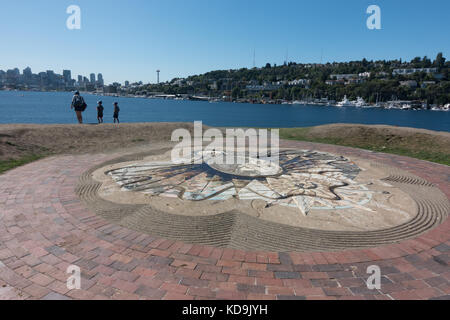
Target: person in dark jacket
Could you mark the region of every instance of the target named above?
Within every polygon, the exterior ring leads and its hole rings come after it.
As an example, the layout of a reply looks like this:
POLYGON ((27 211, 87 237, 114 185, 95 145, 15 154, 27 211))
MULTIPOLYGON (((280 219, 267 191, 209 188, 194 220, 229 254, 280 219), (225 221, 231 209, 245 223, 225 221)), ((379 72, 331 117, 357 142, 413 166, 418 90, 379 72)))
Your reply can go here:
POLYGON ((113 115, 114 121, 115 124, 117 120, 117 123, 120 123, 119 119, 119 115, 120 109, 117 102, 115 102, 114 105, 114 113, 113 115))
POLYGON ((99 124, 103 123, 103 116, 104 108, 102 104, 102 101, 98 101, 97 112, 97 116, 98 122, 99 124))
POLYGON ((81 124, 83 123, 82 112, 85 110, 87 105, 86 104, 83 97, 81 96, 80 95, 79 91, 76 91, 73 97, 71 105, 71 109, 75 109, 76 114, 79 122, 81 124))

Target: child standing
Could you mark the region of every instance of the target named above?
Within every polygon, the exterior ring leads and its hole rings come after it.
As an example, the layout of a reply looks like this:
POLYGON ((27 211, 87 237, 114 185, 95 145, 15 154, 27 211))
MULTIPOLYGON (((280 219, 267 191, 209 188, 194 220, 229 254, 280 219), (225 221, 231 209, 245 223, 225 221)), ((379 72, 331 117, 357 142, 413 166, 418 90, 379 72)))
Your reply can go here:
POLYGON ((115 124, 117 120, 117 123, 120 123, 119 119, 119 115, 120 109, 117 102, 115 102, 114 105, 114 112, 113 119, 114 117, 114 122, 115 124))
POLYGON ((104 108, 102 104, 102 101, 98 101, 97 112, 97 116, 98 122, 99 124, 103 123, 103 114, 104 108))

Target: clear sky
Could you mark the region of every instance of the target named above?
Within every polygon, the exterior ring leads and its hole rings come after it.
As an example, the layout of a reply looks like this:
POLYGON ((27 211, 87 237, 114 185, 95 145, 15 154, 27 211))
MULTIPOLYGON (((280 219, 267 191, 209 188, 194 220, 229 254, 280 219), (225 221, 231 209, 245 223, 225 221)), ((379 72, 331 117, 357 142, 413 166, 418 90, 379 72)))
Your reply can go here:
POLYGON ((156 82, 156 70, 161 68, 161 81, 202 73, 212 70, 253 67, 253 54, 255 49, 257 66, 263 66, 266 62, 282 64, 288 52, 288 60, 298 62, 327 62, 366 59, 410 59, 416 56, 427 56, 434 59, 438 52, 443 52, 445 57, 450 58, 450 1, 443 0, 232 0, 41 0, 0 1, 0 28, 1 32, 0 59, 0 69, 31 67, 34 73, 50 69, 62 74, 62 69, 71 69, 74 79, 77 74, 103 73, 106 83, 130 81, 156 82), (369 30, 366 26, 367 15, 366 10, 373 3, 381 8, 382 30, 369 30), (81 30, 67 30, 67 7, 74 4, 81 8, 81 30))

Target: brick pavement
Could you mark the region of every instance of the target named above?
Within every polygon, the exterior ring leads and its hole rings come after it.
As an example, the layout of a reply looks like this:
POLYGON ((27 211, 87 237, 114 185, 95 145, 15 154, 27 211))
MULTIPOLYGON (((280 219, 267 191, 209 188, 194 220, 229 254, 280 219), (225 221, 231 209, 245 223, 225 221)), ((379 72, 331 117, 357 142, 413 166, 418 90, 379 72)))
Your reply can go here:
MULTIPOLYGON (((376 248, 335 252, 253 252, 196 245, 152 237, 111 224, 87 209, 76 195, 74 190, 80 175, 90 167, 121 155, 99 155, 64 156, 52 157, 18 168, 0 176, 0 299, 213 299, 246 299, 251 300, 272 299, 450 299, 450 220, 414 239, 376 248), (365 282, 367 265, 381 266, 382 278, 382 290, 368 290, 365 282), (67 266, 74 264, 82 269, 81 290, 67 290, 67 266)), ((408 158, 342 147, 299 142, 283 142, 281 146, 317 150, 370 159, 403 169, 434 183, 450 198, 450 167, 408 158)))

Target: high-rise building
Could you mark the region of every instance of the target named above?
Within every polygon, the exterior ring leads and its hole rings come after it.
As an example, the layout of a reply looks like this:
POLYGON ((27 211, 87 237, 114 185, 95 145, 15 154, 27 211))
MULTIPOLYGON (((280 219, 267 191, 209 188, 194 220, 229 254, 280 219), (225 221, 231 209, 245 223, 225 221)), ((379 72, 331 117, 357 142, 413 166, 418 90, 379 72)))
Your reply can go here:
POLYGON ((16 69, 11 69, 7 70, 6 75, 6 80, 8 84, 17 84, 19 80, 20 74, 20 72, 18 68, 14 68, 16 69))
POLYGON ((94 85, 95 85, 96 81, 96 77, 94 73, 91 73, 90 76, 90 83, 94 85))
POLYGON ((66 84, 70 84, 72 79, 71 75, 71 71, 69 70, 63 70, 63 74, 64 80, 66 84))
POLYGON ((46 72, 40 72, 39 75, 39 82, 41 87, 44 86, 46 86, 48 83, 48 76, 46 72))
POLYGON ((48 85, 56 85, 57 81, 57 78, 53 70, 47 70, 47 77, 48 85))
POLYGON ((23 70, 23 75, 29 77, 31 77, 32 73, 32 71, 30 67, 28 67, 23 70))
POLYGON ((125 85, 127 88, 130 84, 130 82, 129 81, 125 81, 125 85))
POLYGON ((30 67, 28 67, 23 70, 23 80, 25 84, 31 84, 32 78, 32 72, 30 67))
POLYGON ((3 86, 6 81, 6 72, 2 70, 0 70, 0 86, 3 86))
POLYGON ((98 82, 99 87, 100 86, 104 86, 104 82, 103 75, 100 73, 99 73, 97 78, 98 82))
POLYGON ((78 84, 81 85, 83 84, 83 77, 80 75, 79 74, 77 78, 78 80, 78 84))

